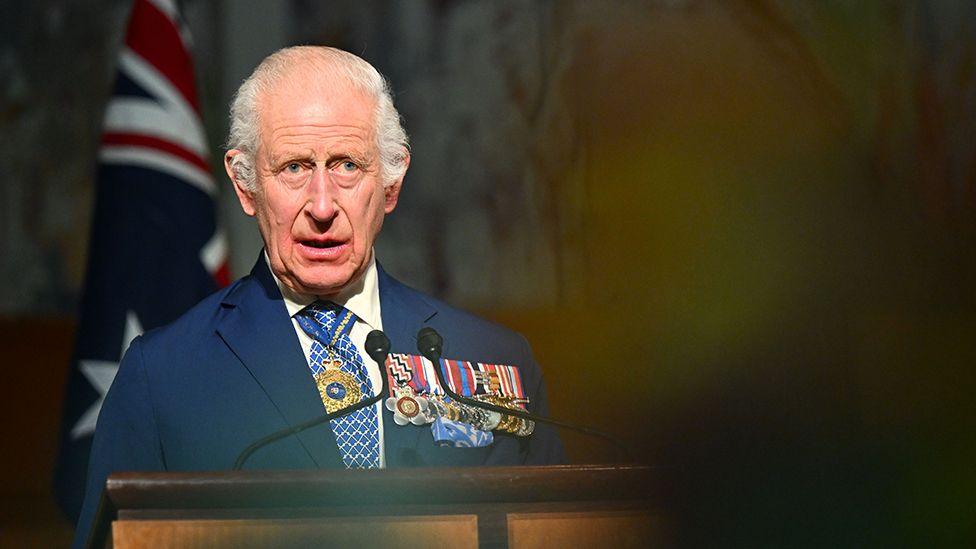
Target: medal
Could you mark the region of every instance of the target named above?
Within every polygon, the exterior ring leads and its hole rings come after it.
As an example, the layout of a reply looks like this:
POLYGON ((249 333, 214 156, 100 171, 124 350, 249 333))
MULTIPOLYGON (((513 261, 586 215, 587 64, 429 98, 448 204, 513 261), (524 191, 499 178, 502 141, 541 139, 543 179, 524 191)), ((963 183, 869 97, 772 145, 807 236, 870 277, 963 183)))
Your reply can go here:
POLYGON ((343 408, 354 404, 361 399, 361 391, 357 382, 352 374, 336 369, 328 369, 315 374, 314 378, 321 398, 328 413, 333 413, 343 408))
POLYGON ((328 353, 327 357, 320 357, 313 363, 310 356, 309 366, 312 370, 314 380, 321 399, 326 410, 330 414, 359 402, 363 396, 360 384, 353 374, 342 369, 343 361, 336 356, 335 347, 346 326, 354 316, 351 312, 347 312, 332 335, 331 343, 326 341, 327 335, 324 329, 307 316, 301 315, 295 316, 305 331, 322 345, 324 350, 328 353))
POLYGON ((519 418, 509 415, 502 415, 502 418, 496 429, 505 432, 516 433, 518 429, 519 418))
POLYGON ((398 425, 403 426, 408 424, 423 425, 433 421, 432 407, 427 397, 419 395, 409 383, 414 377, 409 363, 398 356, 394 355, 387 363, 388 372, 397 385, 393 389, 393 396, 387 398, 384 403, 385 407, 394 414, 394 422, 398 425))
MULTIPOLYGON (((534 422, 510 415, 491 412, 495 417, 490 418, 491 422, 485 424, 484 428, 493 430, 497 430, 514 434, 518 436, 527 436, 533 432, 534 428, 534 422)), ((481 395, 475 398, 481 401, 500 406, 514 410, 520 410, 519 404, 525 400, 511 397, 506 397, 494 395, 481 395)))
POLYGON ((394 422, 401 426, 411 423, 415 425, 421 425, 429 423, 427 413, 429 407, 429 403, 427 398, 417 395, 409 386, 397 387, 395 396, 387 398, 385 402, 385 407, 394 413, 394 422))
POLYGON ((534 430, 535 425, 535 421, 520 418, 520 422, 517 430, 515 435, 522 437, 531 435, 534 430))
POLYGON ((460 419, 460 410, 456 404, 452 402, 448 402, 440 395, 432 395, 428 398, 431 404, 432 415, 435 417, 443 417, 453 421, 460 419))
POLYGON ((482 429, 490 431, 496 429, 501 421, 502 417, 500 413, 493 411, 486 411, 486 419, 482 429))
MULTIPOLYGON (((419 425, 435 423, 435 440, 454 445, 467 445, 471 442, 457 433, 475 431, 489 433, 497 431, 523 437, 532 435, 536 423, 509 414, 455 401, 442 393, 428 368, 438 366, 413 355, 391 355, 386 364, 388 375, 392 385, 391 394, 385 401, 385 407, 392 412, 397 425, 419 425)), ((450 384, 459 383, 462 387, 460 392, 482 402, 516 411, 524 410, 528 401, 524 396, 518 371, 515 367, 450 360, 446 361, 450 384)), ((483 438, 473 445, 484 444, 483 438)))

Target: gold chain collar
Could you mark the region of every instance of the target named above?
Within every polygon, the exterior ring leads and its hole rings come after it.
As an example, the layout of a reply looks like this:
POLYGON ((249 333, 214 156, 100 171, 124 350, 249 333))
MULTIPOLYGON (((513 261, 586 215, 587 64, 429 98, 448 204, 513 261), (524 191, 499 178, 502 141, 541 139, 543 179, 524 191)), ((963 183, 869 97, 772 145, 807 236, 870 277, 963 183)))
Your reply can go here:
POLYGON ((339 338, 344 331, 345 327, 353 316, 351 311, 346 310, 346 314, 335 331, 332 340, 328 346, 328 359, 325 365, 327 370, 330 366, 337 366, 338 361, 335 358, 335 346, 339 338))

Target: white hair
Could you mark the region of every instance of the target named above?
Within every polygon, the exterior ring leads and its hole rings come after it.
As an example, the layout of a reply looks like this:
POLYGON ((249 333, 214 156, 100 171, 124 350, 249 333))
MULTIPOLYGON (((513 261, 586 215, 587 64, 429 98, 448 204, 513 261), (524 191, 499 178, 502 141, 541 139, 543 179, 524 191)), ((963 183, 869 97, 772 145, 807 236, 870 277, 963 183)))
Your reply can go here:
POLYGON ((365 93, 375 100, 375 133, 380 162, 380 180, 387 187, 403 176, 407 166, 408 137, 401 124, 401 118, 393 104, 389 83, 372 65, 355 55, 335 48, 319 46, 296 46, 279 50, 267 57, 239 87, 231 104, 230 113, 230 128, 226 148, 243 151, 232 159, 231 166, 236 176, 250 190, 256 190, 255 156, 260 138, 260 126, 258 100, 262 94, 270 92, 290 70, 301 64, 308 64, 308 72, 327 70, 333 80, 339 74, 354 88, 365 93))

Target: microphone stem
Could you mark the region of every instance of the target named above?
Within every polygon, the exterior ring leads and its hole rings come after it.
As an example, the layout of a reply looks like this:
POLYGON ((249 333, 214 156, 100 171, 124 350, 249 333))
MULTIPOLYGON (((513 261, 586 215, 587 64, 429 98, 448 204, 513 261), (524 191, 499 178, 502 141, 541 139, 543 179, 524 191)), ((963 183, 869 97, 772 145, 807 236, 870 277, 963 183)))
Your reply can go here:
POLYGON ((275 432, 254 442, 243 450, 236 459, 232 470, 240 470, 249 457, 257 450, 266 445, 286 437, 297 434, 310 428, 376 404, 389 392, 389 381, 385 366, 385 353, 381 361, 373 357, 379 368, 381 379, 381 390, 374 396, 348 407, 307 421, 293 427, 275 432))

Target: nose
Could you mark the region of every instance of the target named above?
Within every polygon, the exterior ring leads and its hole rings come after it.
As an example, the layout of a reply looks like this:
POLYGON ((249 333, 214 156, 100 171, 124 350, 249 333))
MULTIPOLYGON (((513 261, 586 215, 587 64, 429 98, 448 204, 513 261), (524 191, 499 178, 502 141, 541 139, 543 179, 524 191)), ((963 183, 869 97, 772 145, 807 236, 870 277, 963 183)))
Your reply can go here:
POLYGON ((337 194, 333 183, 328 175, 328 171, 324 166, 317 164, 311 176, 307 189, 308 193, 305 211, 315 220, 321 222, 329 222, 337 213, 337 194))

